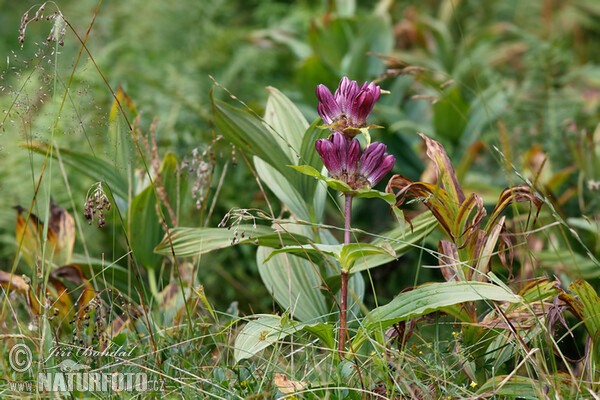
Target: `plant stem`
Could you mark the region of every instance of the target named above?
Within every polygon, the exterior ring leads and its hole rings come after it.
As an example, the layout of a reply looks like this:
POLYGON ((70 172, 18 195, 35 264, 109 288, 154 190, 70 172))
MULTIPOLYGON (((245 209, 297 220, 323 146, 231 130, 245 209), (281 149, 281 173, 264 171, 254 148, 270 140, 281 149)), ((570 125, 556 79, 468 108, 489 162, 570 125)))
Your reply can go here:
MULTIPOLYGON (((340 293, 341 297, 340 304, 340 318, 339 341, 339 353, 340 359, 343 358, 345 351, 345 344, 347 333, 347 308, 348 286, 348 280, 349 276, 348 272, 341 270, 341 288, 340 293)), ((352 196, 347 194, 345 196, 345 227, 344 244, 349 244, 351 240, 351 233, 350 229, 351 221, 351 214, 352 196)))

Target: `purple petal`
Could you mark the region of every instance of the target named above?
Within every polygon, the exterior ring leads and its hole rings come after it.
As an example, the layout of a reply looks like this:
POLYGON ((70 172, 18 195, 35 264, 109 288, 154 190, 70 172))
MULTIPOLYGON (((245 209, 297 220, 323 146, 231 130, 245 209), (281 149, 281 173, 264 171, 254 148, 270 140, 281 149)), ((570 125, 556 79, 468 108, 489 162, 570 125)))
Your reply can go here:
POLYGON ((347 164, 346 170, 349 175, 354 175, 358 168, 358 162, 361 154, 359 141, 357 139, 353 139, 348 149, 347 164))
POLYGON ((350 115, 352 120, 355 124, 359 126, 365 124, 366 120, 372 109, 373 104, 372 99, 373 97, 371 92, 365 91, 361 91, 354 101, 350 115))
POLYGON ((395 158, 393 155, 389 155, 385 154, 383 159, 376 170, 369 176, 367 178, 372 186, 376 185, 385 175, 391 171, 395 163, 395 158))
POLYGON ((346 114, 347 116, 351 113, 352 107, 354 100, 360 91, 360 89, 356 81, 351 81, 346 77, 344 77, 334 95, 335 99, 339 105, 342 113, 346 114))
POLYGON ((341 110, 339 105, 336 101, 328 88, 321 84, 316 87, 316 95, 319 101, 318 110, 319 114, 324 121, 328 124, 330 124, 341 115, 341 110))
POLYGON ((329 172, 332 177, 337 177, 342 171, 342 167, 336 151, 334 150, 332 142, 326 139, 320 139, 315 142, 315 147, 321 158, 325 166, 329 172))
POLYGON ((326 125, 331 125, 333 122, 333 120, 327 115, 325 111, 322 103, 319 103, 317 107, 317 110, 320 116, 323 120, 326 125))
POLYGON ((359 171, 362 176, 366 177, 370 176, 377 167, 378 167, 385 152, 386 147, 383 143, 373 142, 364 152, 360 159, 359 171))
POLYGON ((341 167, 342 171, 346 170, 347 162, 347 158, 348 148, 346 139, 341 133, 335 132, 331 135, 330 140, 333 144, 333 148, 337 155, 340 162, 341 167))

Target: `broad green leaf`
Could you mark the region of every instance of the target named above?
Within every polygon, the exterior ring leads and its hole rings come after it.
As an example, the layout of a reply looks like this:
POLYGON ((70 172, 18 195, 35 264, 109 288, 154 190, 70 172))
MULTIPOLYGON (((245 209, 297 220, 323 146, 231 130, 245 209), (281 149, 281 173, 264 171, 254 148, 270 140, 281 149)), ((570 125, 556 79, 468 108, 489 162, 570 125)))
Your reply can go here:
POLYGON ((364 329, 360 331, 355 340, 355 349, 359 348, 366 339, 366 334, 371 334, 380 329, 384 330, 395 323, 433 312, 456 304, 480 300, 504 301, 513 303, 520 301, 520 297, 498 286, 487 283, 477 282, 452 282, 426 284, 418 287, 413 290, 401 293, 389 303, 373 310, 365 317, 363 325, 364 329))
POLYGON ((309 125, 302 113, 297 108, 286 96, 277 89, 269 86, 267 89, 270 94, 266 104, 265 119, 268 125, 275 130, 274 135, 283 151, 288 153, 288 157, 297 165, 298 161, 298 157, 301 153, 301 149, 303 137, 309 125))
MULTIPOLYGON (((570 284, 568 289, 576 295, 565 295, 560 298, 568 302, 572 310, 577 314, 581 321, 583 321, 587 331, 593 341, 599 341, 600 329, 600 298, 594 288, 586 281, 579 279, 570 284)), ((600 351, 594 343, 594 350, 600 351)))
MULTIPOLYGON (((331 132, 318 127, 319 120, 317 120, 305 131, 302 140, 299 163, 311 166, 317 170, 321 170, 323 165, 319 155, 315 148, 316 140, 329 137, 331 132)), ((321 188, 322 192, 326 192, 326 185, 322 184, 312 176, 303 174, 298 176, 298 191, 308 199, 313 198, 316 188, 321 188)), ((315 196, 313 208, 315 209, 316 221, 320 222, 322 213, 318 213, 323 206, 324 202, 317 203, 317 196, 315 196)))
MULTIPOLYGON (((128 195, 128 185, 126 175, 112 164, 104 160, 97 158, 90 154, 77 152, 66 149, 61 149, 60 152, 61 159, 67 164, 96 181, 101 181, 106 183, 114 195, 119 196, 121 200, 127 201, 128 195)), ((30 144, 23 145, 23 147, 39 154, 46 154, 48 148, 47 145, 38 142, 34 142, 30 144)), ((49 155, 56 159, 58 157, 55 150, 49 155)))
MULTIPOLYGON (((486 364, 493 366, 496 370, 500 370, 506 362, 507 362, 521 352, 520 344, 528 344, 534 339, 543 335, 543 330, 540 323, 528 329, 518 329, 519 340, 517 341, 513 332, 507 329, 505 330, 501 330, 496 337, 491 342, 487 349, 484 357, 486 364)), ((518 323, 516 320, 513 324, 518 327, 518 323)), ((495 330, 499 330, 497 326, 495 330)))
POLYGON ((152 186, 149 186, 134 198, 131 203, 127 228, 129 235, 129 241, 133 252, 138 261, 147 268, 154 268, 159 262, 161 257, 153 251, 160 241, 163 233, 156 210, 156 197, 152 186))
POLYGON ((320 339, 322 344, 330 349, 334 349, 335 345, 335 342, 333 329, 333 325, 326 323, 318 323, 316 324, 305 324, 302 330, 306 331, 320 339))
MULTIPOLYGON (((389 231, 383 233, 375 240, 371 244, 377 246, 385 246, 385 244, 389 244, 398 257, 413 248, 418 246, 436 227, 438 223, 437 219, 428 211, 411 220, 411 225, 407 223, 401 224, 397 227, 389 231)), ((391 258, 387 255, 383 254, 359 258, 355 261, 352 271, 354 273, 376 267, 389 262, 391 258)))
MULTIPOLYGON (((361 312, 361 305, 363 305, 365 290, 365 281, 361 273, 351 273, 348 283, 348 322, 350 322, 357 318, 361 312)), ((336 312, 336 320, 340 320, 339 319, 336 312)), ((338 296, 338 302, 340 299, 338 296)))
POLYGON ((251 156, 257 156, 279 170, 284 176, 291 177, 293 176, 286 166, 295 162, 276 144, 278 143, 271 130, 267 128, 259 117, 247 110, 240 109, 232 106, 222 101, 214 99, 211 91, 211 98, 216 125, 226 138, 247 154, 251 156))
MULTIPOLYGON (((324 182, 318 181, 315 184, 315 189, 313 197, 312 206, 314 217, 314 223, 322 223, 327 195, 327 186, 324 182)), ((308 175, 302 175, 302 177, 308 178, 308 175)))
POLYGON ((333 245, 313 243, 309 243, 303 246, 288 246, 272 251, 268 258, 264 260, 269 262, 269 259, 277 254, 286 253, 290 253, 295 254, 301 256, 306 256, 307 253, 325 255, 331 256, 339 261, 342 249, 344 245, 338 244, 333 245))
POLYGON ((295 253, 299 255, 306 255, 306 253, 315 253, 323 255, 328 255, 334 257, 340 264, 342 270, 349 272, 352 268, 356 260, 377 255, 382 255, 386 257, 388 261, 395 259, 395 253, 389 244, 385 243, 381 246, 364 243, 353 243, 345 245, 329 245, 310 243, 303 246, 287 246, 277 250, 274 250, 271 254, 265 261, 268 261, 273 255, 284 253, 295 253))
MULTIPOLYGON (((358 246, 366 246, 370 248, 377 249, 374 253, 368 254, 362 254, 358 251, 351 267, 352 274, 385 264, 400 256, 409 250, 419 245, 419 243, 433 231, 437 225, 437 219, 429 212, 425 212, 412 220, 411 224, 405 223, 391 230, 378 235, 379 237, 370 244, 358 244, 358 246)), ((313 262, 323 262, 323 255, 327 255, 339 260, 344 246, 340 244, 325 244, 309 243, 301 246, 297 245, 287 246, 274 251, 270 256, 280 253, 292 253, 307 259, 309 254, 313 262)), ((322 231, 322 233, 329 231, 322 231)))
POLYGON ((298 166, 290 165, 289 166, 302 173, 313 177, 319 180, 326 182, 329 187, 335 190, 349 194, 356 197, 375 198, 379 198, 391 204, 395 204, 395 196, 391 193, 385 193, 372 189, 354 190, 349 187, 345 182, 324 176, 312 167, 307 165, 298 166))
POLYGON ((341 18, 337 18, 330 21, 330 23, 323 27, 312 25, 308 34, 307 40, 319 60, 323 61, 332 71, 340 71, 342 61, 349 48, 351 38, 348 33, 352 31, 352 25, 349 20, 341 18))
POLYGON ((469 105, 464 99, 458 86, 454 85, 447 88, 440 100, 433 105, 433 124, 437 137, 450 139, 453 143, 457 143, 467 123, 467 117, 469 110, 469 105))
POLYGON ((288 310, 293 317, 304 322, 324 322, 329 310, 325 296, 320 288, 323 284, 318 272, 318 266, 306 260, 290 254, 277 254, 268 261, 264 262, 269 256, 272 250, 261 246, 257 252, 257 262, 260 275, 267 289, 274 297, 281 307, 288 310))
MULTIPOLYGON (((466 149, 481 136, 482 132, 492 127, 500 116, 507 112, 509 101, 513 94, 512 90, 505 85, 497 84, 489 87, 474 98, 470 105, 468 118, 468 122, 460 138, 458 149, 466 149)), ((469 66, 469 69, 473 67, 469 66)))
POLYGON ((306 203, 303 197, 298 192, 294 186, 276 169, 257 157, 254 157, 254 162, 258 176, 287 208, 299 219, 309 222, 312 220, 306 203))
POLYGON ((176 222, 171 220, 173 216, 179 215, 179 220, 181 221, 183 213, 182 213, 191 202, 191 196, 188 195, 188 190, 189 182, 186 178, 186 170, 179 168, 179 161, 175 155, 169 152, 164 156, 160 171, 161 183, 164 188, 165 198, 160 200, 164 206, 163 208, 165 217, 170 228, 173 227, 176 222), (168 204, 168 208, 164 203, 165 199, 168 204))
POLYGON ((235 339, 234 350, 234 358, 236 362, 249 358, 280 340, 282 340, 289 335, 302 329, 305 326, 289 319, 274 315, 255 315, 253 319, 242 329, 235 339))
MULTIPOLYGON (((300 243, 308 243, 308 238, 301 235, 294 234, 293 237, 284 232, 278 233, 273 229, 267 226, 255 225, 257 226, 240 224, 229 230, 225 228, 177 228, 170 231, 174 252, 177 257, 185 257, 194 256, 238 244, 254 244, 257 239, 259 245, 264 246, 277 248, 283 245, 288 245, 300 243)), ((166 235, 154 250, 158 254, 170 256, 172 255, 169 241, 166 235)))
POLYGON ((491 378, 478 389, 477 394, 483 397, 492 394, 497 398, 515 398, 531 400, 537 400, 543 398, 563 399, 582 398, 581 393, 578 388, 569 385, 573 378, 565 373, 558 372, 556 375, 548 375, 543 379, 533 378, 528 376, 514 375, 499 375, 491 378))
POLYGON ((537 252, 533 252, 535 258, 539 263, 542 268, 554 271, 563 271, 571 277, 578 277, 584 279, 591 279, 600 277, 600 269, 598 264, 595 259, 581 254, 572 252, 566 249, 559 249, 555 250, 549 250, 537 252))
POLYGON ((342 248, 339 260, 342 270, 345 271, 350 272, 357 259, 364 259, 365 257, 378 256, 382 256, 387 257, 387 261, 390 261, 396 258, 396 254, 392 248, 388 243, 384 242, 381 246, 364 243, 353 243, 345 245, 342 248))

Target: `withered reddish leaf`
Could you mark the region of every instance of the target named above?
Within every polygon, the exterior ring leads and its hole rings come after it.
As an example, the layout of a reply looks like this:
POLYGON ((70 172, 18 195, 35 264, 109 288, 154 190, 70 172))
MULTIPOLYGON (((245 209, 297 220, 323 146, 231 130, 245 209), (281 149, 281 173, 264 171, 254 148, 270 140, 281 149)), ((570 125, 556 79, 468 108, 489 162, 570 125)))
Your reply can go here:
POLYGON ((41 255, 41 233, 43 229, 43 224, 41 224, 35 214, 30 214, 28 220, 26 215, 22 214, 28 211, 20 206, 14 206, 18 213, 16 224, 16 236, 17 244, 20 244, 23 258, 33 271, 35 268, 37 257, 41 255))
POLYGON ((597 340, 600 335, 600 298, 594 288, 587 282, 581 279, 577 279, 569 285, 569 290, 574 294, 563 293, 558 296, 566 303, 570 310, 579 320, 583 322, 588 335, 597 340))
POLYGON ((15 291, 26 296, 30 310, 35 314, 39 314, 41 311, 40 305, 38 301, 32 292, 30 287, 21 276, 15 275, 13 273, 12 278, 10 273, 5 271, 0 271, 0 286, 5 288, 9 291, 15 291))
POLYGON ((514 251, 512 242, 510 236, 505 227, 503 227, 500 236, 499 253, 499 257, 502 263, 509 272, 509 280, 512 276, 512 271, 510 267, 512 266, 514 258, 514 251), (509 260, 507 264, 505 250, 508 250, 509 260))
POLYGON ((428 137, 421 133, 418 134, 425 140, 427 148, 427 155, 436 164, 438 175, 438 179, 441 179, 442 186, 450 195, 454 200, 456 205, 460 205, 466 200, 462 188, 458 182, 454 168, 442 145, 438 142, 428 137))
POLYGON ((73 314, 74 308, 73 302, 66 286, 59 280, 51 276, 50 275, 49 281, 54 288, 56 292, 53 296, 56 300, 54 305, 59 311, 59 316, 61 321, 63 321, 71 319, 73 314))
POLYGON ((476 324, 478 326, 485 327, 491 329, 505 329, 510 330, 514 328, 517 329, 529 329, 535 326, 538 326, 540 320, 543 320, 544 316, 552 307, 552 303, 539 301, 526 304, 518 304, 515 306, 504 312, 504 317, 500 316, 494 311, 485 316, 481 322, 476 324), (507 324, 507 321, 511 323, 512 327, 507 324))
POLYGON ((74 220, 71 214, 56 204, 51 199, 50 206, 50 217, 48 225, 48 239, 51 245, 56 249, 54 257, 55 264, 60 265, 67 265, 70 261, 72 256, 75 239, 75 229, 74 220))
POLYGON ((404 203, 407 197, 422 199, 425 204, 440 223, 442 227, 453 240, 457 237, 453 230, 455 217, 452 204, 453 201, 445 190, 432 184, 419 182, 415 182, 401 175, 394 175, 387 184, 386 193, 394 193, 398 200, 396 206, 398 207, 404 203))
POLYGON ((502 192, 498 201, 487 223, 485 230, 489 232, 502 211, 509 205, 514 202, 523 202, 528 201, 534 204, 537 210, 535 220, 542 206, 543 202, 532 190, 529 186, 522 185, 520 186, 515 186, 507 188, 502 192))
MULTIPOLYGON (((57 205, 51 199, 50 206, 50 217, 48 226, 46 254, 52 255, 51 261, 57 265, 69 264, 72 255, 75 238, 75 230, 73 217, 68 212, 57 205)), ((29 211, 19 206, 15 207, 18 213, 16 225, 16 235, 17 243, 22 242, 22 246, 23 256, 28 265, 33 269, 35 267, 36 261, 42 255, 42 237, 44 226, 35 214, 30 214, 28 219, 26 213, 29 211)))
POLYGON ((471 259, 473 260, 471 265, 472 269, 470 269, 469 276, 469 280, 473 274, 473 270, 477 268, 477 265, 482 252, 485 245, 487 243, 488 237, 486 232, 482 230, 479 230, 476 238, 474 246, 471 247, 472 251, 470 254, 471 259))
POLYGON ((461 248, 467 245, 478 231, 482 221, 486 214, 485 208, 483 206, 483 201, 481 197, 474 193, 472 193, 459 207, 457 218, 455 224, 455 232, 460 233, 461 237, 463 237, 463 244, 459 246, 461 248), (469 220, 470 215, 475 208, 477 211, 473 217, 469 220))
POLYGON ((476 258, 476 269, 479 273, 475 278, 479 281, 483 281, 486 279, 485 276, 488 271, 488 267, 491 257, 492 256, 502 228, 504 224, 505 217, 502 217, 498 223, 493 227, 491 231, 488 235, 484 245, 480 253, 476 258))
POLYGON ((132 99, 126 94, 121 85, 119 85, 117 92, 109 113, 109 121, 113 123, 116 119, 117 113, 122 108, 123 110, 127 109, 135 115, 137 114, 137 110, 135 105, 132 99))
POLYGON ((109 328, 107 333, 109 338, 113 338, 135 322, 142 314, 135 308, 130 308, 128 314, 125 313, 115 318, 112 322, 109 328))
POLYGON ((85 275, 78 266, 74 264, 63 266, 50 273, 50 277, 54 279, 65 279, 74 283, 83 288, 78 300, 79 307, 78 311, 78 315, 81 316, 85 313, 84 309, 95 296, 95 290, 85 275))
POLYGON ((287 375, 280 373, 276 373, 274 379, 274 383, 277 387, 280 392, 287 394, 292 393, 303 388, 309 384, 307 382, 295 381, 289 379, 287 375))
POLYGON ((438 251, 440 255, 439 263, 441 267, 441 271, 446 281, 459 281, 465 279, 463 270, 460 264, 460 260, 457 248, 455 244, 442 239, 438 245, 438 251))

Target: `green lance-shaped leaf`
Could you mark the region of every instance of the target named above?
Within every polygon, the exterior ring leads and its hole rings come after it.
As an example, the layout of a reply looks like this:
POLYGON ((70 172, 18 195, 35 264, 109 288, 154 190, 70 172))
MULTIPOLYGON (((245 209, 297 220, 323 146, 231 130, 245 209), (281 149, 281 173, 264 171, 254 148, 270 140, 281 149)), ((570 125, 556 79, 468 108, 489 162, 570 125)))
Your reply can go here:
MULTIPOLYGON (((372 245, 382 247, 390 246, 398 257, 417 246, 435 229, 438 224, 437 219, 429 212, 425 212, 411 220, 411 223, 402 223, 398 226, 388 231, 381 233, 378 238, 371 242, 372 245)), ((366 257, 361 257, 356 260, 352 269, 353 273, 373 268, 390 262, 391 260, 388 254, 381 254, 379 255, 370 255, 366 257)))
POLYGON ((265 120, 270 127, 276 132, 273 132, 277 142, 284 152, 288 153, 288 156, 296 165, 301 151, 302 141, 304 135, 309 126, 305 118, 292 101, 277 89, 269 86, 267 89, 270 95, 267 101, 265 113, 265 120))
POLYGON ((247 110, 240 109, 232 106, 222 101, 214 99, 211 90, 211 98, 216 125, 226 138, 247 154, 251 156, 257 156, 277 169, 286 177, 293 177, 286 165, 292 164, 295 162, 277 144, 278 140, 273 130, 267 128, 264 123, 259 117, 247 110))
POLYGON ((384 241, 382 245, 376 245, 364 243, 353 243, 343 246, 340 256, 340 264, 343 271, 350 272, 357 260, 373 256, 385 256, 388 262, 396 258, 396 254, 392 247, 384 241))
POLYGON ((347 184, 345 182, 324 176, 311 166, 305 165, 299 166, 289 165, 289 166, 302 173, 313 177, 326 183, 330 188, 356 197, 375 198, 379 198, 391 204, 395 204, 395 196, 391 193, 385 193, 372 189, 354 190, 347 184))
POLYGON ((368 335, 380 329, 385 329, 396 323, 433 312, 456 304, 480 300, 504 301, 513 303, 520 301, 520 297, 502 287, 488 283, 476 282, 452 282, 426 284, 418 287, 413 290, 401 293, 389 303, 373 310, 364 318, 363 329, 358 334, 354 341, 354 349, 358 349, 366 340, 368 335))
MULTIPOLYGON (((254 244, 258 239, 258 245, 269 247, 278 248, 284 245, 288 245, 300 243, 308 243, 308 238, 294 233, 293 238, 290 234, 283 232, 277 233, 274 229, 266 226, 241 224, 228 229, 224 228, 177 228, 170 231, 174 252, 177 257, 187 257, 194 256, 238 244, 254 244)), ((158 254, 172 256, 170 243, 166 234, 162 241, 158 244, 154 250, 158 254)))
MULTIPOLYGON (((321 159, 315 148, 315 144, 316 140, 321 139, 328 138, 331 132, 317 127, 320 120, 316 120, 304 133, 301 148, 299 162, 312 167, 317 170, 321 169, 323 166, 321 159)), ((299 180, 298 191, 303 194, 305 198, 310 199, 315 198, 313 205, 315 209, 316 220, 320 223, 324 202, 319 200, 315 194, 316 189, 325 194, 327 186, 312 176, 303 174, 298 176, 299 180)))
POLYGON ((305 324, 302 330, 306 331, 319 338, 324 346, 333 350, 335 346, 335 342, 333 329, 333 325, 326 323, 317 323, 315 324, 305 324))
MULTIPOLYGON (((363 245, 379 249, 372 253, 357 253, 357 257, 351 267, 351 272, 354 273, 377 267, 387 263, 400 256, 417 245, 434 230, 438 223, 437 219, 429 212, 425 212, 412 220, 411 223, 404 223, 379 235, 372 243, 363 245)), ((303 258, 307 258, 310 256, 313 262, 322 264, 323 256, 330 256, 339 260, 344 246, 340 244, 321 244, 309 242, 301 246, 296 243, 291 246, 287 246, 271 253, 271 256, 280 253, 292 253, 303 258)))
POLYGON ((312 219, 307 205, 305 200, 291 183, 276 169, 258 157, 254 157, 254 162, 258 176, 277 197, 298 219, 310 222, 312 219))
POLYGON ((248 323, 240 332, 235 339, 234 350, 234 358, 236 362, 252 357, 269 346, 302 329, 305 324, 300 324, 288 318, 274 315, 256 315, 251 318, 256 318, 248 323))
MULTIPOLYGON (((97 158, 90 154, 77 152, 66 149, 60 149, 60 156, 64 163, 71 166, 85 175, 91 177, 93 180, 105 182, 109 187, 112 193, 117 196, 123 201, 127 201, 128 184, 125 174, 112 164, 104 160, 97 158)), ((46 154, 48 148, 47 145, 37 142, 24 145, 23 147, 39 154, 46 154)), ((56 159, 59 158, 55 150, 49 155, 56 159)))
POLYGON ((569 285, 569 290, 575 294, 573 295, 565 293, 560 296, 562 300, 566 301, 572 312, 583 322, 587 332, 594 342, 594 349, 600 356, 600 349, 597 344, 600 337, 600 298, 593 287, 586 281, 579 279, 569 285))
POLYGON ((283 309, 288 309, 291 315, 301 321, 306 322, 324 322, 329 309, 325 296, 319 287, 323 285, 317 266, 309 261, 290 254, 277 254, 266 261, 272 250, 261 246, 257 252, 257 263, 260 275, 267 289, 283 309))
POLYGON ((128 225, 129 238, 132 250, 134 254, 141 264, 148 268, 154 268, 160 260, 159 256, 152 251, 161 240, 162 230, 156 210, 156 198, 153 187, 148 185, 141 193, 134 197, 131 203, 128 225))
POLYGON ((343 245, 327 245, 311 243, 303 246, 289 246, 273 251, 265 261, 268 261, 273 255, 284 253, 296 253, 300 254, 313 253, 317 253, 323 255, 328 255, 334 257, 340 264, 342 271, 350 272, 357 259, 367 258, 371 256, 380 255, 386 256, 388 261, 396 258, 396 254, 390 245, 385 242, 380 246, 364 243, 354 243, 343 245))

